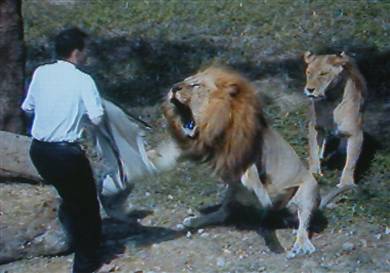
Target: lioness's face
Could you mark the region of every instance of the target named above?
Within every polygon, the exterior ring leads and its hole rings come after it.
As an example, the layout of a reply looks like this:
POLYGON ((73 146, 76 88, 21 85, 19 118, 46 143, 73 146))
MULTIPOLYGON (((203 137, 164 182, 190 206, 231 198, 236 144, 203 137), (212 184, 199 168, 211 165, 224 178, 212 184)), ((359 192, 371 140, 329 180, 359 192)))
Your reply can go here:
POLYGON ((306 71, 306 84, 304 90, 304 94, 309 97, 314 98, 326 98, 326 94, 328 90, 337 85, 342 79, 344 70, 343 65, 345 60, 343 56, 333 55, 315 55, 308 52, 305 55, 305 61, 308 65, 306 71))
POLYGON ((180 117, 182 124, 182 129, 184 134, 192 138, 196 136, 198 128, 199 119, 203 109, 208 105, 208 98, 213 91, 217 90, 217 87, 215 83, 215 79, 210 75, 204 72, 202 72, 187 78, 183 81, 173 85, 168 94, 167 98, 169 103, 173 104, 176 109, 177 113, 180 117))

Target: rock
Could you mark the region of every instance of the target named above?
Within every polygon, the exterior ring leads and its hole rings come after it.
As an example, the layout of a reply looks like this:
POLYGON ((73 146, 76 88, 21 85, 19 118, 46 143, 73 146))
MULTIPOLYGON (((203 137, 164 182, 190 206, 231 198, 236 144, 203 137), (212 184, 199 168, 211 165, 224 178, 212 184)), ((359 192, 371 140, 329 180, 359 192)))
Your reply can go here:
POLYGON ((388 227, 386 227, 385 231, 385 235, 389 235, 390 233, 390 228, 388 227))
POLYGON ((36 181, 40 181, 42 180, 40 176, 37 172, 30 159, 29 152, 30 147, 31 143, 31 138, 26 136, 21 135, 3 131, 0 130, 0 153, 1 157, 0 172, 1 176, 20 177, 30 180, 36 181))
POLYGON ((319 266, 320 265, 316 262, 312 260, 305 260, 302 265, 301 268, 302 271, 305 272, 316 272, 318 270, 319 266))
POLYGON ((328 209, 335 209, 338 205, 336 203, 332 202, 326 205, 327 210, 328 209))
POLYGON ((31 257, 49 255, 54 255, 62 253, 68 250, 69 248, 65 235, 57 218, 57 212, 58 200, 55 195, 50 186, 41 186, 15 183, 15 184, 0 184, 0 206, 4 215, 0 217, 0 228, 1 232, 0 241, 0 264, 27 257, 31 257))
POLYGON ((224 267, 225 265, 225 259, 222 257, 218 257, 217 260, 217 266, 220 267, 224 267))
POLYGON ((347 242, 343 244, 342 247, 343 250, 349 252, 353 250, 354 250, 355 246, 354 244, 350 242, 347 242))
POLYGON ((180 231, 185 229, 185 226, 182 224, 177 224, 176 227, 176 229, 180 231))

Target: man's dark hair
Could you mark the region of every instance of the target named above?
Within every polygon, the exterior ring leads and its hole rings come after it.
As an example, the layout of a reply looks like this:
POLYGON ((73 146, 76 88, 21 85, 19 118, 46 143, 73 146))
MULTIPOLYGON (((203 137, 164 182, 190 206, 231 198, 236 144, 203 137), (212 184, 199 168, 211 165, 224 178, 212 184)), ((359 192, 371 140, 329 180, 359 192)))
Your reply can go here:
POLYGON ((74 27, 72 28, 66 29, 60 32, 55 38, 55 49, 56 57, 59 58, 66 58, 70 57, 71 52, 76 49, 80 50, 80 51, 84 49, 85 45, 85 39, 86 39, 88 35, 84 32, 79 29, 79 28, 74 27))

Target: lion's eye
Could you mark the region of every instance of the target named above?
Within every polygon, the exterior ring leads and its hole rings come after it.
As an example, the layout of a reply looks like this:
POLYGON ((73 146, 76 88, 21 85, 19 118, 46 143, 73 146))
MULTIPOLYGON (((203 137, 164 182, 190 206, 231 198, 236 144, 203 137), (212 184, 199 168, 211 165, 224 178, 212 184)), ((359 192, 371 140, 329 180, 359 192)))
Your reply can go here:
POLYGON ((190 85, 192 88, 198 87, 201 85, 197 83, 194 83, 190 85))
POLYGON ((328 74, 328 72, 322 72, 318 75, 320 76, 324 76, 328 74))

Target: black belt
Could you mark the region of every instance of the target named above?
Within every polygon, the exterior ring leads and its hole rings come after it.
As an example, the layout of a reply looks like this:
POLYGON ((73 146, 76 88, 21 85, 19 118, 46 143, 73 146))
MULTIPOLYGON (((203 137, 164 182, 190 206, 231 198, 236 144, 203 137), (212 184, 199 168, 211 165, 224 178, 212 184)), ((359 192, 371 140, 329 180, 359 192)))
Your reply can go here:
POLYGON ((42 141, 35 139, 33 139, 33 142, 40 145, 55 146, 79 146, 79 143, 77 142, 66 142, 68 141, 52 142, 42 141))

